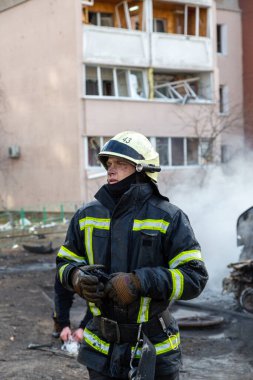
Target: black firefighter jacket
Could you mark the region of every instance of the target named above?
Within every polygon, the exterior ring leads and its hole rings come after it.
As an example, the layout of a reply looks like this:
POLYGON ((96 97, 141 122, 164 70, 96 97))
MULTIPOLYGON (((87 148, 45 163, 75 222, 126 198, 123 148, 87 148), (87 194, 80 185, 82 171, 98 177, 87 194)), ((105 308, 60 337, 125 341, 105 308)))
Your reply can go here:
MULTIPOLYGON (((134 184, 122 197, 116 206, 104 186, 98 192, 95 196, 96 200, 79 209, 72 219, 67 233, 66 240, 57 255, 58 274, 63 286, 70 290, 70 274, 73 269, 72 262, 78 265, 85 263, 90 264, 104 264, 108 273, 125 272, 135 272, 141 283, 141 295, 139 299, 123 309, 106 299, 100 308, 89 302, 89 308, 94 316, 102 316, 115 320, 120 323, 141 323, 146 322, 166 309, 172 300, 187 300, 197 297, 205 287, 208 277, 201 255, 200 248, 187 217, 180 209, 173 205, 155 189, 152 183, 134 184)), ((88 367, 112 377, 127 378, 131 353, 134 348, 130 343, 108 343, 96 328, 95 324, 92 319, 84 330, 84 338, 80 350, 78 360, 88 367)), ((181 362, 180 339, 178 328, 173 317, 167 329, 167 335, 161 328, 161 333, 151 339, 156 351, 156 376, 168 374, 178 370, 181 362)), ((140 356, 140 349, 135 353, 137 363, 140 356)))

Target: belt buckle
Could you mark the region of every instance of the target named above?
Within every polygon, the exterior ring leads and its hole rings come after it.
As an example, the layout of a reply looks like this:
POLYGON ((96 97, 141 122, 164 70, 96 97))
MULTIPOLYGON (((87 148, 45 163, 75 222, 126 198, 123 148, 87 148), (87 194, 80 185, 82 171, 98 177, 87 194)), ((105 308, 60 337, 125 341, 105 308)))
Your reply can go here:
POLYGON ((117 322, 108 318, 102 317, 101 318, 101 330, 102 334, 109 342, 113 342, 120 343, 120 332, 119 327, 117 322))

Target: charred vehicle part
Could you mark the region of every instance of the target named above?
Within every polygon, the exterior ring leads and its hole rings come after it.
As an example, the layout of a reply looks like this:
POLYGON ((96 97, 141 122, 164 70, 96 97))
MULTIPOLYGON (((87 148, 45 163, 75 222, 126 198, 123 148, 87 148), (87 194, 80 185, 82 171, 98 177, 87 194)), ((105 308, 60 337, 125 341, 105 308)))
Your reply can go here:
POLYGON ((247 312, 253 313, 253 206, 244 212, 238 217, 237 222, 237 246, 242 246, 242 250, 239 259, 240 261, 236 263, 232 263, 228 265, 228 268, 231 268, 230 276, 223 279, 223 292, 229 292, 234 293, 235 298, 242 309, 247 312))

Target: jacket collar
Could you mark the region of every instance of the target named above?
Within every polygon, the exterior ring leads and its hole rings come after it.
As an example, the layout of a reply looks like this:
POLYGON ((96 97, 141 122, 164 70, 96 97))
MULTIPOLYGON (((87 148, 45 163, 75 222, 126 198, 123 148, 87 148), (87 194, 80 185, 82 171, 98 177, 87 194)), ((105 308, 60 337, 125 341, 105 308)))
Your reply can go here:
POLYGON ((132 207, 137 207, 142 205, 145 201, 151 197, 154 191, 152 185, 149 183, 141 183, 139 184, 135 184, 131 185, 130 189, 124 193, 119 202, 115 206, 113 199, 107 190, 106 191, 105 185, 101 187, 95 195, 95 197, 104 207, 108 208, 111 212, 116 211, 116 208, 120 208, 121 210, 126 208, 128 209, 132 207))

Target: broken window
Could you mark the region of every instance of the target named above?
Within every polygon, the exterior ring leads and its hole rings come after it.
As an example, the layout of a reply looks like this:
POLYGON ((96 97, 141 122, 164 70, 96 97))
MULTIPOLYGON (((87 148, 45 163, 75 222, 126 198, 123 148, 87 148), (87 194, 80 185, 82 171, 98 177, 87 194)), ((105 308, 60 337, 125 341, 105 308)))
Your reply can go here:
POLYGON ((179 102, 184 104, 188 102, 196 102, 207 101, 212 100, 213 94, 211 82, 211 73, 208 72, 204 73, 178 73, 154 72, 153 78, 154 84, 154 97, 157 98, 163 99, 168 101, 179 102))
POLYGON ((171 158, 172 160, 171 165, 174 166, 180 166, 184 165, 184 138, 171 138, 171 158))
POLYGON ((131 93, 131 97, 136 98, 145 98, 146 96, 144 88, 143 73, 140 71, 135 70, 131 70, 130 73, 130 79, 131 93))
POLYGON ((166 20, 164 19, 156 19, 156 17, 153 21, 153 32, 164 33, 165 33, 166 29, 166 20))
POLYGON ((135 1, 109 0, 107 1, 97 1, 91 6, 83 6, 83 22, 86 24, 90 24, 98 26, 107 27, 114 27, 127 29, 132 30, 145 30, 145 8, 144 4, 142 0, 135 1))
POLYGON ((95 25, 98 26, 113 27, 113 15, 109 13, 95 12, 89 12, 88 15, 89 24, 95 25))
POLYGON ((199 98, 198 94, 199 90, 199 77, 189 74, 170 74, 154 73, 154 94, 155 98, 160 98, 185 103, 190 100, 198 100, 199 98))
POLYGON ((206 37, 208 34, 207 26, 208 22, 208 8, 184 4, 175 4, 174 2, 170 2, 158 1, 154 0, 153 3, 153 32, 164 32, 168 33, 189 35, 196 36, 206 37))
POLYGON ((207 37, 208 35, 208 9, 206 8, 201 8, 200 6, 199 11, 199 36, 203 37, 207 37))
POLYGON ((86 66, 85 74, 87 79, 85 80, 86 86, 86 95, 99 96, 127 97, 136 98, 134 99, 146 98, 146 93, 144 81, 144 73, 142 70, 132 69, 131 70, 118 68, 104 67, 86 66))
POLYGON ((187 33, 185 34, 190 35, 195 35, 197 34, 196 27, 196 13, 197 9, 196 7, 192 7, 188 6, 187 9, 187 33))

